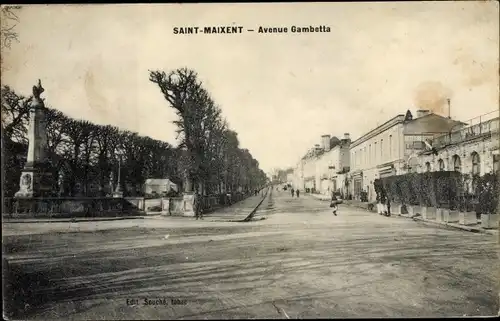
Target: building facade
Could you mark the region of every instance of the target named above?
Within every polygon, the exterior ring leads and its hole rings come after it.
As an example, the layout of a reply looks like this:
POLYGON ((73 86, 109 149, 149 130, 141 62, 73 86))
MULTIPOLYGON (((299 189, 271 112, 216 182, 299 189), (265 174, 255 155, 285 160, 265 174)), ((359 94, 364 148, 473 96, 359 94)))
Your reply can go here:
POLYGON ((478 175, 481 176, 488 173, 499 173, 500 150, 499 149, 500 144, 499 137, 499 118, 497 117, 480 123, 475 125, 465 127, 435 138, 432 142, 432 146, 436 152, 426 151, 422 151, 419 155, 418 172, 435 171, 457 171, 470 176, 478 175))
POLYGON ((365 193, 369 202, 375 201, 376 195, 373 184, 375 179, 394 175, 398 175, 417 170, 419 162, 418 156, 426 149, 429 141, 454 129, 464 127, 466 124, 432 113, 426 110, 418 110, 415 118, 409 111, 406 115, 398 115, 364 135, 352 143, 350 148, 351 160, 351 170, 349 174, 349 191, 353 198, 360 200, 363 191, 365 193))
POLYGON ((345 190, 347 174, 349 170, 350 157, 349 148, 351 140, 347 132, 342 139, 325 135, 321 136, 321 144, 317 144, 299 161, 294 169, 294 187, 300 189, 323 194, 328 195, 333 191, 337 191, 345 195, 348 192, 345 190))

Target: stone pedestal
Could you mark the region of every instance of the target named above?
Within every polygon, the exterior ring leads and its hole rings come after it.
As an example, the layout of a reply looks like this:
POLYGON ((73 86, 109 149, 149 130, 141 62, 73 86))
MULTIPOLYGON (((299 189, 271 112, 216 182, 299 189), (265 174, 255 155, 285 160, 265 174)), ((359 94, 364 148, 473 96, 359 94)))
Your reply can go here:
POLYGON ((477 217, 475 212, 459 212, 459 224, 464 225, 473 225, 477 224, 477 217))
POLYGON ((444 222, 449 223, 454 223, 459 222, 459 212, 455 210, 447 210, 443 212, 443 218, 444 222))
POLYGON ((481 214, 481 226, 482 228, 493 229, 498 229, 499 227, 499 214, 481 214))
POLYGON ((421 210, 422 218, 426 220, 435 220, 436 218, 436 208, 434 207, 430 207, 422 206, 421 210))
POLYGON ((444 213, 445 209, 439 208, 437 208, 436 211, 436 215, 435 220, 438 222, 444 222, 444 213))
POLYGON ((185 192, 183 196, 183 212, 184 212, 183 216, 193 217, 195 216, 194 203, 194 193, 185 192))
POLYGON ((34 164, 29 167, 25 167, 22 171, 20 178, 20 188, 18 192, 16 192, 15 197, 29 198, 36 197, 46 197, 53 196, 53 175, 50 164, 34 164))
POLYGON ((392 204, 391 205, 391 214, 400 215, 402 214, 402 205, 400 204, 394 203, 392 204))

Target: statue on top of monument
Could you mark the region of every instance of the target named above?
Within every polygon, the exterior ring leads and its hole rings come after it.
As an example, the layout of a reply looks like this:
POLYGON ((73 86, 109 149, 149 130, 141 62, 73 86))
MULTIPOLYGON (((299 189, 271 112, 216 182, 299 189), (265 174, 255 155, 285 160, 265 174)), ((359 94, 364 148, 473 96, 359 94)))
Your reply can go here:
POLYGON ((32 103, 32 107, 35 108, 44 108, 44 102, 42 98, 40 96, 44 91, 44 89, 41 84, 41 80, 39 78, 38 85, 34 86, 33 87, 33 95, 34 99, 32 103))

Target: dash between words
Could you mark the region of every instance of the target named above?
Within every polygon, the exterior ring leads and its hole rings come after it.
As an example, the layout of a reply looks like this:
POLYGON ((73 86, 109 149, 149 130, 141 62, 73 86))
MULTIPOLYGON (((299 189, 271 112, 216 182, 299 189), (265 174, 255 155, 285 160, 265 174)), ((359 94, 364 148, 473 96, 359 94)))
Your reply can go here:
POLYGON ((186 27, 173 27, 173 33, 177 34, 240 34, 245 31, 249 32, 253 32, 265 34, 276 33, 314 33, 331 32, 330 27, 322 25, 320 26, 309 26, 273 27, 268 27, 260 26, 256 29, 246 29, 242 26, 210 26, 200 27, 196 26, 186 27))

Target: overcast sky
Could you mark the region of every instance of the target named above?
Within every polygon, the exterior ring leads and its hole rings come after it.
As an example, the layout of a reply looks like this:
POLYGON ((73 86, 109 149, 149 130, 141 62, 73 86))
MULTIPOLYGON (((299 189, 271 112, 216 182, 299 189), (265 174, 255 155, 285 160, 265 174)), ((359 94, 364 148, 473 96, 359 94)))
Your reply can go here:
POLYGON ((499 31, 498 2, 409 2, 289 4, 73 5, 25 6, 19 14, 20 23, 16 27, 20 39, 4 55, 5 70, 1 82, 28 96, 38 77, 42 79, 47 104, 75 118, 84 119, 100 124, 111 124, 175 144, 174 112, 163 98, 159 88, 148 80, 148 69, 169 71, 183 66, 196 70, 233 128, 238 132, 242 147, 248 148, 264 170, 292 165, 325 134, 341 136, 348 131, 354 139, 397 114, 423 107, 447 115, 446 98, 451 98, 452 117, 466 120, 498 109, 499 31), (261 34, 255 33, 208 35, 173 35, 173 26, 222 26, 234 24, 247 28, 291 26, 329 26, 331 33, 299 34, 261 34))

